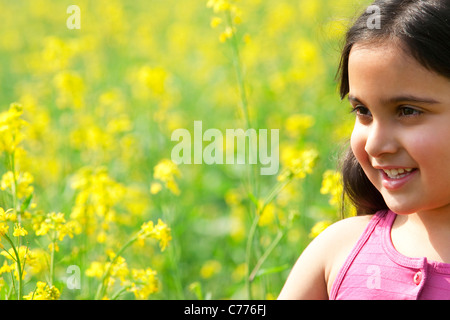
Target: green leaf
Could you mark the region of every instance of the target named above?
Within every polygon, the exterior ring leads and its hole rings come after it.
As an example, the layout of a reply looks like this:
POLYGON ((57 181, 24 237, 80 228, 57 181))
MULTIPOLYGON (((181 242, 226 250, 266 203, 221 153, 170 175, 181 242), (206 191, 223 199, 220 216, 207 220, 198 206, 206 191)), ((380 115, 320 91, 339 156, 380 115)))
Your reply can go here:
POLYGON ((34 194, 30 194, 23 202, 20 209, 20 212, 23 212, 30 206, 33 195, 34 194))
POLYGON ((265 275, 278 273, 288 269, 291 267, 289 264, 284 264, 284 265, 268 268, 260 269, 256 274, 255 278, 265 275))

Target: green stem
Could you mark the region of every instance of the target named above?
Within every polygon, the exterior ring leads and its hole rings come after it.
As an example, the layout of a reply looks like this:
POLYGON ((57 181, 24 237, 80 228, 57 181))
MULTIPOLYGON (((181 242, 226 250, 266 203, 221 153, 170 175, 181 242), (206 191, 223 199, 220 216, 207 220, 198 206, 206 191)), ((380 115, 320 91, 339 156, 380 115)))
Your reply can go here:
MULTIPOLYGON (((10 167, 13 177, 13 183, 11 187, 13 204, 13 210, 14 212, 17 216, 18 221, 18 225, 21 226, 21 213, 19 209, 18 211, 18 204, 17 183, 15 165, 15 153, 14 151, 8 155, 10 155, 10 163, 11 169, 10 167)), ((20 249, 21 243, 21 238, 20 234, 17 238, 17 245, 20 249)))
POLYGON ((250 284, 254 280, 258 272, 262 265, 268 257, 272 252, 273 250, 278 244, 283 237, 284 233, 279 231, 276 237, 260 258, 256 264, 252 272, 250 273, 249 280, 250 284))
POLYGON ((252 272, 250 272, 251 268, 251 255, 253 248, 253 244, 260 216, 264 211, 266 207, 293 179, 287 179, 287 180, 280 182, 276 184, 265 198, 262 207, 258 208, 253 220, 252 225, 250 229, 247 241, 246 252, 246 285, 248 298, 252 300, 251 284, 253 281, 256 273, 262 264, 267 258, 273 249, 281 239, 282 235, 278 240, 278 236, 269 248, 258 261, 254 268, 252 272), (271 248, 273 244, 273 248, 271 248))
POLYGON ((252 301, 252 293, 251 288, 250 273, 251 255, 255 233, 258 225, 259 220, 259 216, 257 212, 254 217, 249 233, 249 235, 247 239, 246 252, 246 275, 245 279, 248 299, 252 301))
POLYGON ((269 193, 264 200, 263 206, 261 208, 260 212, 262 213, 265 209, 268 204, 270 204, 277 195, 293 180, 289 179, 284 181, 283 181, 276 184, 269 193))
POLYGON ((97 300, 101 299, 105 294, 106 293, 107 285, 107 281, 110 275, 111 269, 114 264, 121 254, 133 243, 138 239, 138 235, 136 235, 127 242, 117 253, 111 261, 108 267, 102 277, 101 282, 98 288, 95 298, 97 300))
MULTIPOLYGON (((226 16, 227 24, 232 30, 231 46, 232 52, 232 59, 234 67, 240 98, 240 105, 245 123, 247 129, 251 128, 251 124, 250 120, 247 95, 243 75, 238 40, 234 31, 232 19, 230 11, 226 11, 226 16)), ((252 212, 253 221, 250 229, 246 247, 246 288, 249 299, 252 299, 252 295, 249 278, 251 259, 251 255, 255 234, 259 220, 259 216, 256 208, 252 205, 250 209, 252 212)), ((256 173, 251 167, 248 172, 248 188, 252 196, 256 195, 257 188, 256 173)))
POLYGON ((10 168, 13 175, 12 196, 13 198, 13 207, 15 214, 17 211, 17 182, 15 172, 15 152, 13 152, 9 154, 10 156, 10 162, 11 168, 10 168))
MULTIPOLYGON (((236 78, 240 99, 240 106, 246 127, 246 129, 252 128, 249 112, 249 108, 247 95, 244 77, 243 73, 243 69, 241 60, 239 46, 239 42, 235 32, 234 31, 234 27, 230 11, 226 11, 226 18, 228 27, 232 29, 231 45, 232 53, 232 59, 235 72, 236 78)), ((258 187, 256 176, 256 172, 257 168, 249 164, 250 167, 248 171, 248 188, 253 195, 256 195, 258 187)))
POLYGON ((19 254, 12 240, 5 234, 4 233, 4 238, 6 239, 13 249, 14 253, 16 257, 16 264, 19 277, 18 296, 18 300, 22 300, 23 290, 22 270, 19 254))
MULTIPOLYGON (((241 101, 241 108, 243 113, 247 128, 251 128, 251 125, 248 108, 248 102, 242 70, 242 66, 239 49, 238 40, 234 31, 232 31, 231 45, 233 52, 233 63, 236 75, 239 90, 241 101)), ((232 17, 230 11, 226 11, 226 16, 229 27, 233 29, 232 17)))
POLYGON ((119 290, 112 296, 111 300, 115 300, 124 292, 129 288, 129 286, 125 286, 127 287, 124 287, 119 290))
MULTIPOLYGON (((54 278, 54 257, 56 241, 54 237, 52 240, 52 246, 50 258, 50 281, 49 285, 50 287, 53 286, 54 278)), ((55 235, 54 236, 55 238, 55 235)))

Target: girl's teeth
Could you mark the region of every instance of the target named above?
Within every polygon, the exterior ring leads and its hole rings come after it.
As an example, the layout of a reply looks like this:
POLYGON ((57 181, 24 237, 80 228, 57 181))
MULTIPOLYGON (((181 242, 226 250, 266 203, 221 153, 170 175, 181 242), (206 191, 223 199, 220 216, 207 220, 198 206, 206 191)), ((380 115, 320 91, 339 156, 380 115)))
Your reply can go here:
POLYGON ((408 168, 402 169, 404 168, 401 168, 397 169, 383 169, 383 170, 389 177, 390 178, 394 178, 398 179, 403 177, 410 173, 413 169, 412 168, 408 168))

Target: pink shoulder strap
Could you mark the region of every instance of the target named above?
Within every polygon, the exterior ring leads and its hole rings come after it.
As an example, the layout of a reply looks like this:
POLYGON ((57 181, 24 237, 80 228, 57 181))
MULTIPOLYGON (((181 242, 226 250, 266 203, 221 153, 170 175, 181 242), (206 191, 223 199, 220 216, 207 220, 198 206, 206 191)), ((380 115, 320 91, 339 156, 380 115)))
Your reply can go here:
POLYGON ((330 300, 335 300, 340 286, 343 280, 348 269, 357 255, 361 249, 365 244, 370 237, 378 223, 384 219, 389 213, 389 211, 385 210, 384 211, 380 211, 375 214, 374 215, 368 224, 363 233, 349 255, 344 264, 337 275, 332 287, 330 294, 330 300))

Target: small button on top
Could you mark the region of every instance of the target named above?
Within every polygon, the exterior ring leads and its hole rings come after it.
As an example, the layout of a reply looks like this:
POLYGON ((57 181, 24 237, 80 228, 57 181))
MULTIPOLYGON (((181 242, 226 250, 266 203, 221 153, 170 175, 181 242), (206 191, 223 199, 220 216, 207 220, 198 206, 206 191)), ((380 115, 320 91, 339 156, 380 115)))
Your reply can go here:
POLYGON ((416 285, 419 285, 421 283, 422 279, 422 272, 420 271, 418 271, 414 276, 413 280, 416 285))

